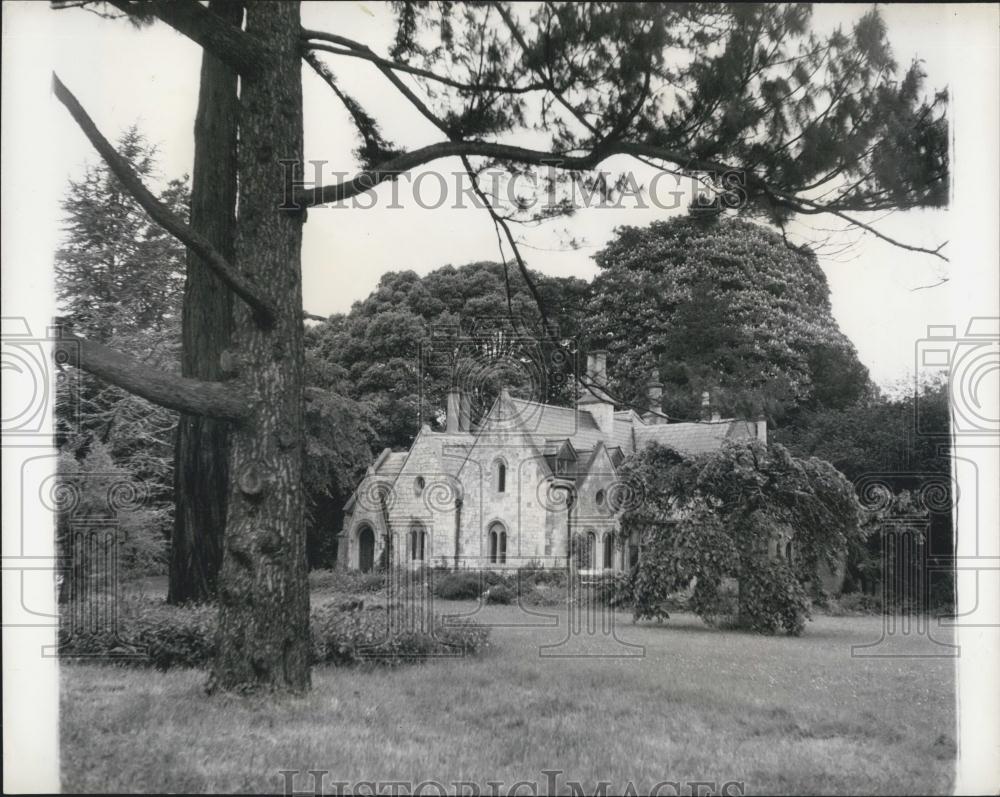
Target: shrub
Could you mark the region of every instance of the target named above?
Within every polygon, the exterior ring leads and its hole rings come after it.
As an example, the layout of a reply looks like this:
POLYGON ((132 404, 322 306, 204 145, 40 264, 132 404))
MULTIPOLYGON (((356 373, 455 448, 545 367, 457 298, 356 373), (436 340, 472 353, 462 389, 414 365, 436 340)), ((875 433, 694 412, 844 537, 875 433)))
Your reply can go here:
POLYGON ((508 605, 517 602, 517 595, 515 591, 506 585, 501 583, 487 589, 485 593, 486 604, 491 604, 508 605))
MULTIPOLYGON (((60 655, 67 657, 106 657, 126 663, 151 665, 161 670, 177 667, 205 667, 211 660, 215 649, 216 608, 208 605, 178 607, 145 598, 133 598, 117 601, 118 623, 114 633, 107 623, 84 624, 84 628, 73 627, 67 613, 62 614, 59 631, 60 655)), ((78 617, 97 617, 107 604, 89 603, 77 608, 78 617)))
POLYGON ((831 606, 833 613, 841 614, 881 614, 883 610, 883 604, 881 595, 873 595, 857 592, 841 595, 836 602, 836 609, 831 606))
MULTIPOLYGON (((330 603, 313 609, 310 622, 313 662, 346 665, 366 662, 393 665, 441 656, 470 654, 483 649, 488 643, 488 629, 471 622, 445 625, 440 617, 426 615, 420 605, 399 604, 392 627, 405 629, 389 634, 389 611, 383 606, 345 610, 330 603)), ((161 670, 176 668, 206 668, 214 656, 217 608, 210 605, 178 607, 147 599, 132 599, 120 603, 117 634, 98 626, 82 630, 70 627, 69 616, 62 616, 59 636, 61 657, 99 657, 122 665, 153 666, 161 670)), ((83 616, 92 616, 101 606, 85 605, 83 616)))
POLYGON ((433 585, 434 596, 447 600, 461 600, 478 599, 482 593, 484 586, 489 586, 489 582, 480 571, 464 570, 445 574, 437 577, 433 585))
POLYGON ((309 578, 311 588, 317 590, 328 590, 333 592, 354 594, 377 592, 385 588, 385 573, 365 573, 349 570, 317 570, 310 573, 309 578))
POLYGON ((311 620, 312 634, 312 655, 315 662, 344 666, 363 662, 391 666, 438 657, 466 655, 482 650, 488 644, 489 630, 472 622, 445 625, 439 616, 424 616, 417 610, 404 606, 393 608, 400 613, 393 617, 391 634, 388 608, 381 607, 345 612, 328 605, 314 609, 311 620))

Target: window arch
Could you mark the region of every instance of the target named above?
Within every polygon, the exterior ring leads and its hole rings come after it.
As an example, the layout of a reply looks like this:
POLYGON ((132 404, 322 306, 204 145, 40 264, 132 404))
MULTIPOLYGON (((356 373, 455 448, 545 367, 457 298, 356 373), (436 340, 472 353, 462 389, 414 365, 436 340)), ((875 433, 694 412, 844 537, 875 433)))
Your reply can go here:
POLYGON ((497 459, 494 464, 494 485, 497 493, 506 493, 507 466, 505 461, 501 459, 497 459))
POLYGON ((427 533, 425 527, 420 522, 414 522, 410 528, 410 555, 411 561, 425 561, 427 550, 427 533))
POLYGON ((492 564, 505 564, 507 556, 507 531, 501 522, 495 522, 490 526, 488 535, 489 553, 489 562, 492 564))

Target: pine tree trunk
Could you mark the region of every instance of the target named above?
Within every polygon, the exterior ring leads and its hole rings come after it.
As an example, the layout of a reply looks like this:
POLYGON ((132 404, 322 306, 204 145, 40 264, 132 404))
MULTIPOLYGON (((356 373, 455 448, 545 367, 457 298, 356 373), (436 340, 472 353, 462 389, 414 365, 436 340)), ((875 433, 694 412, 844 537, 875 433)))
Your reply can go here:
POLYGON ((250 395, 250 418, 232 428, 230 436, 230 487, 223 564, 219 586, 220 613, 216 655, 210 687, 231 690, 308 690, 310 683, 309 656, 309 609, 302 476, 304 442, 303 337, 301 286, 301 245, 304 214, 277 210, 284 185, 280 159, 302 160, 302 99, 299 45, 300 21, 298 3, 249 2, 246 29, 268 47, 270 60, 260 76, 242 79, 240 107, 239 198, 235 260, 243 275, 266 290, 278 311, 274 326, 263 329, 243 305, 235 307, 234 347, 243 365, 242 375, 250 395))
MULTIPOLYGON (((168 603, 203 601, 213 598, 221 565, 228 493, 228 422, 184 413, 179 420, 175 448, 175 512, 169 574, 168 603)), ((237 123, 238 119, 237 76, 233 69, 205 50, 202 63, 198 107, 194 131, 195 145, 190 226, 205 237, 228 261, 233 259, 235 232, 237 123)), ((231 346, 233 299, 231 291, 189 249, 182 315, 182 375, 213 381, 221 379, 220 354, 231 346)), ((208 8, 236 27, 242 23, 243 8, 232 0, 211 0, 208 8)))

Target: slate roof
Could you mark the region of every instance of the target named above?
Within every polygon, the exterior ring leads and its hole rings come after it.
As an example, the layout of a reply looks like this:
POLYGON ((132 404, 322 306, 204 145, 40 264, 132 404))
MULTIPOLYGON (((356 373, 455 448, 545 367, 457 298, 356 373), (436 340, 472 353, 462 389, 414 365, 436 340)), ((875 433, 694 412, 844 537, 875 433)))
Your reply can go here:
MULTIPOLYGON (((604 434, 591 413, 584 409, 555 406, 512 397, 504 392, 489 413, 471 433, 434 433, 425 427, 420 435, 429 435, 425 442, 431 444, 444 471, 455 476, 474 450, 476 435, 502 429, 525 433, 552 467, 556 455, 568 441, 577 454, 577 463, 569 477, 582 482, 602 446, 613 456, 615 448, 626 456, 654 441, 689 455, 701 454, 718 449, 726 439, 751 438, 756 436, 756 426, 751 422, 733 419, 699 422, 673 423, 646 423, 638 413, 628 410, 614 412, 614 430, 612 435, 604 434)), ((376 475, 396 480, 410 452, 392 452, 386 449, 371 466, 376 475)), ((355 500, 353 495, 345 509, 350 511, 355 500)))

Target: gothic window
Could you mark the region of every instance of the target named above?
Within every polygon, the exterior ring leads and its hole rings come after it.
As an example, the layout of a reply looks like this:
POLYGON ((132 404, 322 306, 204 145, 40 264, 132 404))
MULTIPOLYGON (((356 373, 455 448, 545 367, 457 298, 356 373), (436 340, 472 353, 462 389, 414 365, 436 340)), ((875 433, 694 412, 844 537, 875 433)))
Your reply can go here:
POLYGON ((418 523, 414 523, 411 527, 410 532, 410 552, 412 561, 425 561, 427 539, 427 533, 422 524, 418 523))
POLYGON ((613 535, 609 533, 604 534, 603 549, 603 567, 606 569, 613 569, 614 565, 613 555, 614 555, 613 535))
POLYGON ((497 460, 495 464, 495 479, 496 491, 503 494, 506 490, 507 465, 501 460, 497 460))
POLYGON ((507 555, 507 533, 502 524, 498 522, 491 525, 488 536, 489 544, 489 562, 492 564, 505 564, 507 555))

